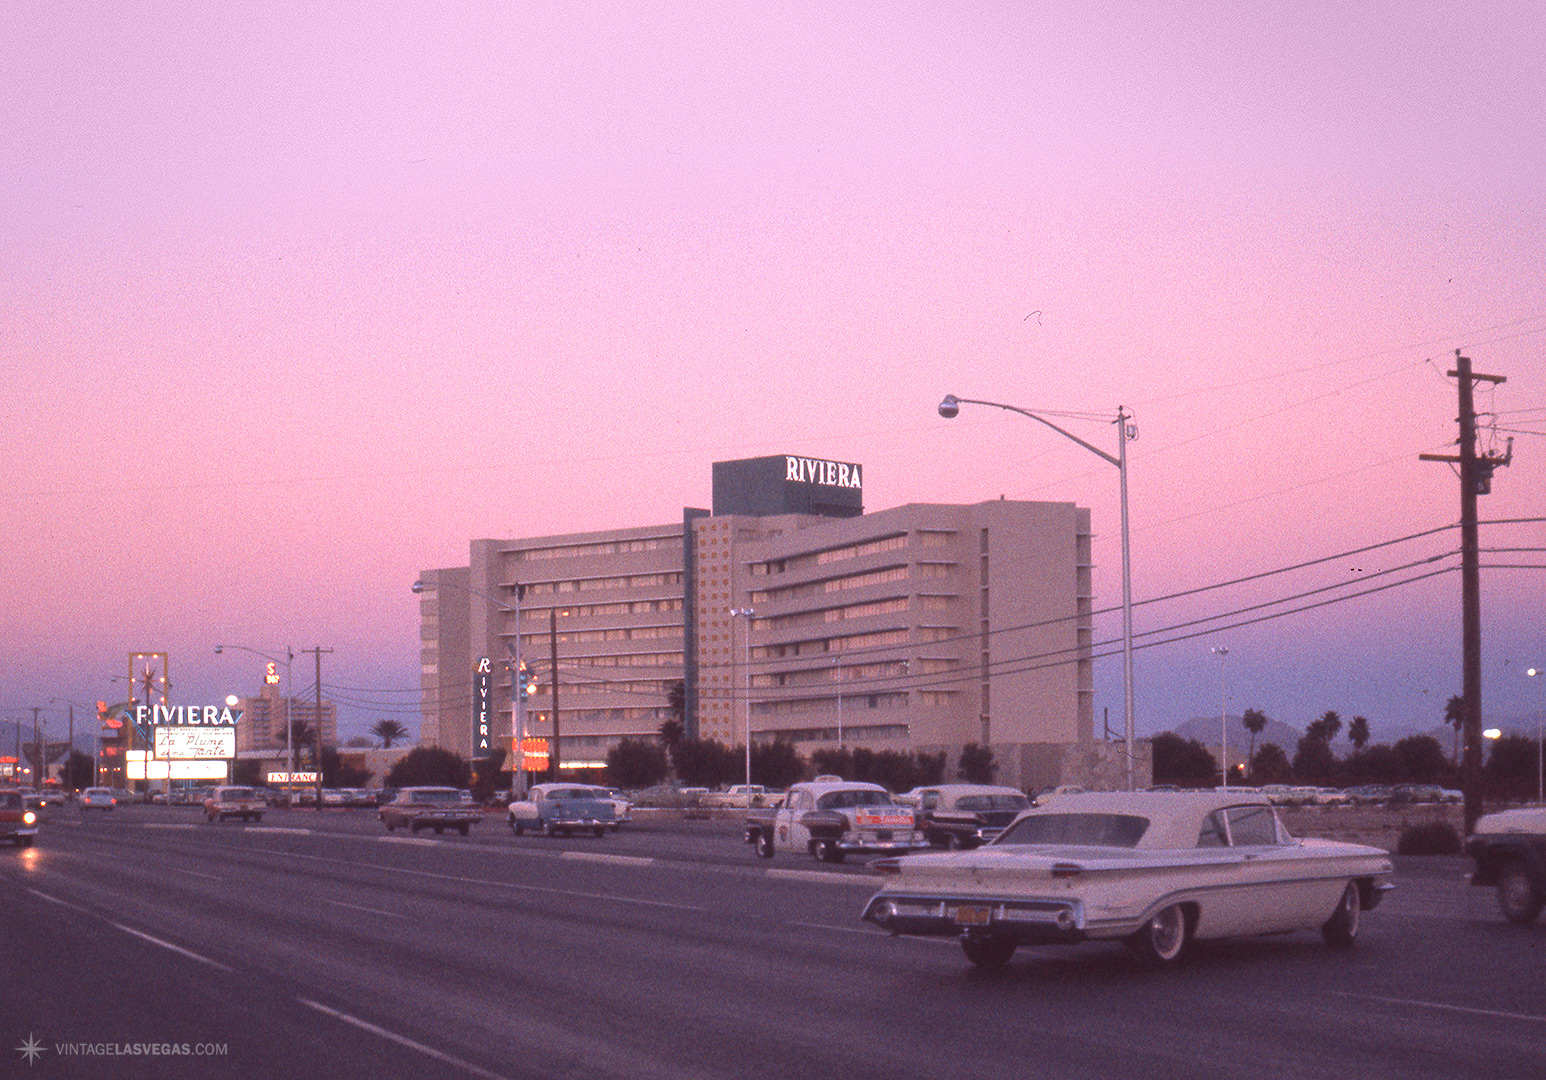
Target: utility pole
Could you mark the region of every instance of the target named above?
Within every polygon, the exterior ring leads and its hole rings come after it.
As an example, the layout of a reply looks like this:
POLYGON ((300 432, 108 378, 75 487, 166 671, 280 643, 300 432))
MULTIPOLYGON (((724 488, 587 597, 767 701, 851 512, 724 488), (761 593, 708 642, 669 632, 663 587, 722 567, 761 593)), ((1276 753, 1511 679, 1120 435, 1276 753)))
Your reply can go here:
POLYGON ((553 739, 550 751, 550 780, 555 782, 559 781, 559 770, 561 766, 561 752, 560 743, 561 731, 559 715, 558 656, 558 646, 556 626, 557 611, 556 606, 550 610, 550 635, 551 691, 553 739))
POLYGON ((321 688, 321 656, 325 653, 331 654, 334 650, 315 647, 311 649, 301 649, 302 653, 309 651, 314 653, 316 682, 315 691, 316 757, 316 811, 320 814, 323 808, 322 794, 323 788, 323 720, 321 688))
POLYGON ((34 723, 34 760, 33 787, 34 791, 40 790, 42 775, 46 767, 44 760, 45 752, 41 739, 39 718, 41 707, 32 707, 34 723))
POLYGON ((1478 495, 1489 492, 1494 467, 1508 464, 1512 454, 1477 454, 1473 391, 1476 380, 1499 384, 1507 380, 1502 376, 1473 373, 1470 359, 1456 350, 1456 368, 1446 373, 1458 380, 1459 426, 1458 455, 1419 455, 1421 460, 1438 461, 1459 465, 1461 492, 1462 579, 1462 658, 1463 662, 1461 783, 1464 795, 1464 830, 1469 836, 1482 812, 1481 787, 1482 758, 1481 713, 1481 628, 1479 569, 1478 495))

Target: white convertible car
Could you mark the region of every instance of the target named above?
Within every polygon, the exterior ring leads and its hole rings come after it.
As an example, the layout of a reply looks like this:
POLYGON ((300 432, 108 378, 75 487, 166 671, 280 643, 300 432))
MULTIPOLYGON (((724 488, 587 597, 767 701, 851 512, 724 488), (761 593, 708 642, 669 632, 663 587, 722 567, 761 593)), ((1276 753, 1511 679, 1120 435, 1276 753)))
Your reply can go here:
POLYGON ((1361 911, 1374 907, 1389 888, 1393 865, 1386 851, 1356 844, 1291 838, 1267 798, 1253 793, 1209 792, 1201 793, 1091 793, 1060 796, 1023 814, 993 842, 970 852, 915 855, 881 860, 871 866, 890 878, 867 905, 862 918, 898 935, 958 937, 970 962, 987 969, 1004 965, 1020 944, 1053 944, 1105 939, 1124 941, 1139 958, 1159 967, 1176 963, 1193 940, 1319 929, 1331 946, 1351 946, 1359 930, 1361 911))

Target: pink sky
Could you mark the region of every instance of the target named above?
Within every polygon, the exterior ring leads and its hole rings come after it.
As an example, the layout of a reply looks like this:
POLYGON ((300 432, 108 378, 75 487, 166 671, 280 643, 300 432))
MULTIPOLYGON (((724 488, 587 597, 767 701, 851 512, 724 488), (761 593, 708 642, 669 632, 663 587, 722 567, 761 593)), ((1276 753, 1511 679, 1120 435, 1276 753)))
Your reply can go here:
MULTIPOLYGON (((1458 520, 1458 484, 1446 467, 1417 461, 1455 440, 1454 349, 1509 381, 1477 402, 1519 436, 1482 517, 1542 517, 1546 450, 1546 17, 1537 3, 1290 4, 1267 16, 1222 2, 1165 8, 1120 0, 1102 5, 952 4, 12 5, 0 49, 0 342, 5 360, 0 497, 6 528, 0 719, 50 701, 110 698, 131 650, 170 651, 176 699, 198 702, 257 689, 257 660, 213 656, 214 643, 329 648, 324 683, 341 689, 346 736, 389 714, 417 730, 417 571, 466 561, 468 541, 678 521, 683 505, 709 506, 711 461, 786 452, 864 463, 867 507, 999 497, 1077 501, 1095 515, 1098 605, 1119 601, 1116 473, 1027 419, 976 408, 946 422, 934 410, 944 393, 1110 417, 1121 403, 1137 415, 1130 471, 1135 596, 1143 600, 1392 539, 1458 520)), ((1368 716, 1378 740, 1435 724, 1460 682, 1457 573, 1360 600, 1140 652, 1137 668, 1139 731, 1218 711, 1221 643, 1231 712, 1252 706, 1297 726, 1328 709, 1368 716)), ((1540 626, 1546 576, 1540 568, 1484 574, 1484 711, 1522 717, 1546 704, 1521 667, 1546 661, 1540 626)), ((1454 533, 1234 590, 1139 608, 1140 633, 1329 584, 1459 546, 1454 533)), ((1487 529, 1483 547, 1543 548, 1539 523, 1487 529)), ((1097 707, 1121 716, 1120 664, 1097 663, 1097 707)), ((1110 423, 1066 421, 1083 438, 1115 450, 1110 423)))

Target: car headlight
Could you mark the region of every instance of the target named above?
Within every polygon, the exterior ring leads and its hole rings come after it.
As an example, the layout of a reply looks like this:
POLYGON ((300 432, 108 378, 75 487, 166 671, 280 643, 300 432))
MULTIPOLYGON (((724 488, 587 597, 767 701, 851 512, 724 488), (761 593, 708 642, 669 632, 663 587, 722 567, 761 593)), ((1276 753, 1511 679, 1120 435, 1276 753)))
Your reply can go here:
POLYGON ((35 824, 37 817, 35 812, 29 810, 24 812, 23 817, 23 823, 29 826, 35 824))

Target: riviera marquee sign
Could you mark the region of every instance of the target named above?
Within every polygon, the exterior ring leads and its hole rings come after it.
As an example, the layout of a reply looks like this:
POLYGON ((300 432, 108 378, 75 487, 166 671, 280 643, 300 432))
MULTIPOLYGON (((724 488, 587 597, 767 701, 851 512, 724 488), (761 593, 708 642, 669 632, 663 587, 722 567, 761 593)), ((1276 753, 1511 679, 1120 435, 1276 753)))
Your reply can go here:
POLYGON ((134 721, 136 725, 223 726, 234 725, 240 721, 243 709, 221 705, 191 705, 187 706, 139 705, 134 708, 134 721))

